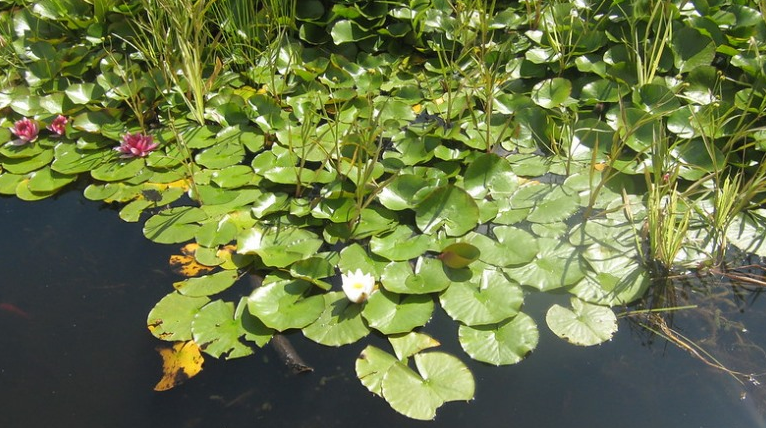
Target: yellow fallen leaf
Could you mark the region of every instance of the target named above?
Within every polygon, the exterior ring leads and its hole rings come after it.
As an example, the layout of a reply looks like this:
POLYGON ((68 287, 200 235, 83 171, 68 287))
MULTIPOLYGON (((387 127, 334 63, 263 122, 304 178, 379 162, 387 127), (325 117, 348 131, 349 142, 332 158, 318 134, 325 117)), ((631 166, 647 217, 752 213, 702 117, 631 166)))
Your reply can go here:
POLYGON ((156 348, 163 360, 163 377, 154 387, 154 391, 163 391, 168 390, 182 383, 186 380, 196 375, 201 371, 204 360, 199 347, 194 341, 188 341, 186 342, 177 342, 170 348, 156 348))
POLYGON ((193 277, 210 272, 215 268, 211 266, 204 265, 196 261, 194 254, 199 245, 195 243, 190 243, 181 248, 181 255, 171 255, 169 259, 169 265, 174 272, 187 277, 193 277))

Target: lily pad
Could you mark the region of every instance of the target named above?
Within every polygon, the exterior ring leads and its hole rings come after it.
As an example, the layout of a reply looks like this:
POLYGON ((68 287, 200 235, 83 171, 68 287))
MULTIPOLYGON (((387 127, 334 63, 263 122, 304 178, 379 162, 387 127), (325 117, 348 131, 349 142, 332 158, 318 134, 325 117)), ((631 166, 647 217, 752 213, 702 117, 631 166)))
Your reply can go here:
POLYGON ((324 309, 320 316, 311 324, 303 328, 303 334, 308 338, 318 343, 328 346, 339 346, 353 343, 368 335, 370 331, 361 315, 362 306, 349 301, 343 291, 324 293, 324 309))
POLYGON ((479 215, 479 209, 472 197, 464 190, 456 186, 446 185, 438 188, 428 195, 415 209, 417 226, 424 233, 433 233, 443 227, 446 233, 451 236, 461 236, 478 225, 479 215))
POLYGON ((177 292, 172 292, 161 299, 148 314, 147 323, 150 332, 157 338, 168 341, 175 341, 192 340, 191 324, 194 317, 204 305, 205 305, 211 300, 206 297, 200 297, 184 296, 177 292))
POLYGON ((467 366, 454 356, 440 352, 417 353, 414 357, 417 373, 401 362, 394 363, 384 376, 381 384, 383 396, 393 409, 410 418, 422 420, 430 420, 434 418, 438 408, 446 402, 461 400, 468 401, 474 397, 475 384, 473 376, 467 366))
POLYGON ((516 316, 523 302, 524 294, 520 286, 506 277, 502 272, 486 269, 476 276, 470 281, 454 283, 439 295, 439 299, 444 310, 455 320, 471 326, 497 323, 508 318, 516 316))
POLYGON ((202 276, 194 278, 190 278, 173 284, 174 288, 180 293, 187 296, 210 296, 221 292, 227 289, 235 283, 239 277, 237 271, 231 270, 225 270, 214 274, 202 276))
POLYGON ((401 295, 384 290, 380 290, 371 295, 366 304, 362 313, 369 326, 385 334, 407 333, 417 327, 425 325, 430 318, 434 308, 433 298, 429 295, 401 295))
POLYGON ((192 239, 200 226, 199 223, 207 219, 207 215, 202 209, 195 207, 183 206, 181 207, 176 207, 161 211, 148 219, 144 226, 143 230, 144 236, 155 242, 167 244, 184 242, 192 239))
POLYGON ((473 359, 496 365, 506 365, 518 363, 537 346, 539 338, 537 326, 533 319, 524 313, 520 313, 514 317, 497 324, 482 326, 469 326, 461 325, 459 329, 459 339, 462 347, 473 359))
POLYGON ((504 269, 508 276, 523 285, 531 286, 543 291, 547 291, 573 284, 583 278, 584 274, 582 270, 580 256, 576 248, 565 242, 549 238, 540 238, 538 242, 540 251, 532 261, 520 267, 510 267, 504 269))
POLYGON ((216 300, 203 307, 195 316, 192 322, 191 328, 194 340, 204 352, 217 358, 229 359, 243 357, 253 354, 253 348, 242 343, 240 339, 246 333, 241 324, 235 317, 234 303, 216 300))
POLYGON ((254 227, 240 234, 237 240, 237 253, 242 254, 257 254, 267 266, 280 267, 285 267, 299 260, 309 257, 317 252, 324 242, 313 233, 305 229, 293 226, 275 227, 268 228, 254 227))
POLYGON ((576 345, 589 346, 600 344, 610 339, 618 329, 616 316, 612 310, 606 307, 587 303, 573 297, 571 301, 572 309, 565 308, 559 305, 553 305, 546 314, 546 322, 551 330, 558 336, 576 345))
POLYGON ((274 281, 256 288, 248 298, 248 309, 251 314, 257 317, 267 326, 279 331, 283 331, 293 328, 303 328, 315 321, 323 312, 325 308, 324 298, 320 295, 306 296, 309 290, 314 286, 310 283, 302 280, 271 280, 274 281))

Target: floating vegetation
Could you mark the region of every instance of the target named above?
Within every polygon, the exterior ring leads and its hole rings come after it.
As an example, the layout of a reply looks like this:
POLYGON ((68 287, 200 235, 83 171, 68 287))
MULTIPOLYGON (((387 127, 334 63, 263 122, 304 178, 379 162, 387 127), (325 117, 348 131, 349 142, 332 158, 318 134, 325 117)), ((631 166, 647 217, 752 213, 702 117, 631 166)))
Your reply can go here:
MULTIPOLYGON (((473 375, 457 357, 429 349, 439 344, 422 330, 439 307, 456 322, 461 348, 473 359, 495 365, 518 364, 537 347, 540 328, 523 306, 529 293, 570 293, 570 307, 553 305, 544 321, 557 336, 579 346, 594 346, 609 340, 618 330, 614 309, 637 301, 653 288, 651 278, 705 266, 720 266, 730 245, 766 257, 764 198, 764 45, 766 25, 756 3, 726 1, 704 6, 681 2, 524 3, 501 1, 345 1, 257 2, 172 0, 101 2, 54 0, 34 3, 0 0, 0 193, 26 200, 43 200, 80 179, 87 199, 118 205, 122 220, 142 223, 145 237, 160 244, 184 244, 184 254, 170 261, 185 277, 149 313, 147 323, 153 336, 176 344, 162 352, 166 376, 156 388, 167 389, 200 371, 203 356, 226 359, 248 356, 280 334, 300 330, 307 339, 329 346, 353 344, 373 333, 388 337, 395 355, 369 344, 355 363, 362 384, 408 418, 432 419, 443 403, 474 398, 473 375)), ((665 323, 652 324, 682 348, 699 352, 665 323)))

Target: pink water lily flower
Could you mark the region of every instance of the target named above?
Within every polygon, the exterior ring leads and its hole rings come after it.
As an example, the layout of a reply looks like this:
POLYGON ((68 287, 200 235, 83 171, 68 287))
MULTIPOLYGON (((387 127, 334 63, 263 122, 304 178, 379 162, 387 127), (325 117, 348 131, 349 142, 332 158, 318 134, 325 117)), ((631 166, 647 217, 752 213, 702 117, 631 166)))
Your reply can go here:
POLYGON ((68 118, 62 115, 58 115, 52 122, 51 124, 47 126, 47 129, 54 133, 58 135, 64 135, 65 131, 65 127, 68 122, 68 118))
POLYGON ((115 150, 121 153, 121 158, 146 157, 149 153, 158 147, 159 143, 154 143, 152 135, 147 135, 140 133, 130 134, 130 133, 123 136, 123 140, 119 147, 116 147, 115 150))
POLYGON ((38 135, 39 131, 38 125, 35 121, 28 118, 24 118, 15 122, 14 126, 11 130, 18 138, 12 142, 15 145, 23 145, 35 141, 38 135))

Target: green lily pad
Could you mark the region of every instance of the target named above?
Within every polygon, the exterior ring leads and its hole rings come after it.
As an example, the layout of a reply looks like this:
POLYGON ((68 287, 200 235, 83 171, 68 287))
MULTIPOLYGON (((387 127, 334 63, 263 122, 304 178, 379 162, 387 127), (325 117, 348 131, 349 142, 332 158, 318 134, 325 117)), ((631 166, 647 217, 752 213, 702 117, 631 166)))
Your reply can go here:
POLYGON ((434 308, 433 298, 429 295, 401 295, 383 290, 379 290, 370 296, 362 312, 363 317, 367 320, 369 326, 387 335, 408 332, 417 327, 425 325, 430 318, 434 308))
POLYGON ((762 257, 766 257, 766 210, 758 209, 738 214, 734 219, 726 231, 727 238, 732 244, 745 251, 756 254, 762 257))
POLYGON ((239 277, 238 273, 233 270, 224 270, 213 274, 187 279, 173 284, 174 288, 180 293, 187 296, 210 296, 221 292, 229 288, 236 282, 239 277))
POLYGON ((397 211, 407 209, 413 209, 434 187, 432 181, 417 175, 407 174, 403 174, 398 176, 389 183, 379 192, 378 197, 381 204, 389 209, 397 211))
POLYGON ((482 326, 470 326, 460 325, 458 334, 461 346, 473 359, 495 365, 504 365, 515 364, 521 361, 537 346, 539 338, 539 332, 536 324, 532 318, 522 312, 514 317, 497 324, 482 326))
POLYGON ((193 339, 204 352, 217 358, 233 359, 253 355, 253 348, 239 341, 246 333, 240 321, 236 319, 234 303, 217 300, 206 305, 195 315, 191 325, 193 339))
POLYGON ((383 378, 386 373, 392 366, 398 362, 396 357, 376 347, 369 345, 364 349, 356 360, 355 365, 355 371, 362 384, 371 392, 382 397, 382 384, 383 378))
POLYGON ((211 301, 205 296, 200 297, 186 296, 174 291, 162 298, 153 308, 149 313, 147 319, 147 324, 150 331, 157 338, 168 341, 183 341, 192 339, 191 323, 194 317, 204 305, 211 301))
POLYGON ((34 192, 53 192, 76 180, 77 176, 64 174, 54 171, 49 167, 45 167, 32 173, 28 185, 29 189, 34 192))
POLYGON ((397 293, 406 294, 427 294, 435 292, 439 292, 450 286, 451 281, 446 272, 443 265, 438 259, 419 257, 413 270, 409 262, 392 262, 387 264, 383 270, 381 277, 381 282, 386 290, 397 293))
POLYGON ((388 339, 398 359, 403 360, 423 350, 435 347, 440 346, 439 342, 426 334, 412 331, 407 333, 395 335, 389 335, 388 339))
POLYGON ((415 209, 417 226, 424 233, 433 233, 443 227, 446 233, 451 236, 461 236, 478 225, 479 215, 479 209, 472 197, 463 189, 450 185, 439 187, 429 194, 415 209))
POLYGON ((673 32, 673 36, 671 46, 674 56, 674 64, 680 74, 692 71, 699 67, 708 66, 712 64, 716 54, 716 43, 708 36, 701 33, 698 29, 687 26, 684 26, 673 32))
POLYGON ((392 365, 383 377, 381 384, 382 395, 394 410, 410 418, 422 420, 430 420, 434 418, 438 408, 446 402, 451 401, 463 400, 468 401, 474 397, 475 385, 474 378, 467 366, 454 356, 441 352, 418 353, 414 357, 417 373, 400 361, 392 365))
POLYGON ((140 158, 135 158, 131 159, 121 159, 105 163, 92 170, 91 171, 91 176, 97 180, 110 182, 126 180, 135 177, 139 175, 145 167, 145 160, 140 158))
POLYGON ((318 257, 311 257, 306 259, 300 260, 290 265, 290 274, 295 278, 305 280, 325 290, 329 290, 332 285, 320 279, 327 278, 335 275, 335 267, 326 258, 318 257))
POLYGON ((571 298, 572 309, 565 308, 559 305, 553 305, 546 314, 546 322, 551 330, 558 336, 576 345, 585 346, 590 346, 602 343, 610 339, 618 329, 616 316, 612 310, 606 307, 587 303, 575 298, 571 298))
POLYGON ((267 266, 280 267, 285 267, 299 260, 309 257, 317 252, 324 242, 313 233, 305 229, 291 226, 263 228, 256 227, 246 230, 237 237, 237 253, 242 254, 257 254, 267 266))
POLYGON ((554 108, 568 101, 573 86, 569 80, 562 78, 553 78, 539 82, 533 87, 531 97, 534 102, 544 108, 554 108))
POLYGON ((267 277, 262 286, 255 289, 248 298, 248 309, 251 314, 257 317, 267 326, 279 331, 283 331, 293 328, 303 328, 315 321, 323 312, 325 308, 324 298, 320 295, 306 297, 306 293, 314 286, 310 283, 302 280, 270 280, 275 282, 266 283, 267 277))
POLYGON ((370 240, 370 250, 374 253, 393 261, 401 261, 408 260, 419 257, 428 250, 432 239, 426 235, 418 234, 409 226, 403 224, 398 226, 390 233, 382 237, 375 235, 370 240))
POLYGON ((520 286, 506 277, 502 272, 487 269, 476 275, 470 281, 454 283, 439 295, 441 305, 445 311, 455 320, 470 326, 493 324, 517 315, 524 300, 524 294, 520 286))
POLYGON ((176 207, 161 211, 148 219, 145 224, 143 230, 144 236, 153 241, 159 243, 167 244, 184 242, 193 239, 200 226, 199 223, 209 218, 201 208, 186 206, 176 207))
POLYGON ((538 243, 540 251, 532 261, 522 266, 505 268, 506 274, 521 284, 531 286, 542 291, 547 291, 571 285, 583 278, 584 274, 581 267, 581 258, 576 248, 567 243, 552 238, 539 238, 538 243))
POLYGON ((350 302, 343 291, 324 293, 324 309, 320 316, 314 322, 303 328, 303 334, 308 338, 318 343, 328 346, 339 346, 353 343, 368 335, 370 331, 361 315, 361 305, 350 302))
POLYGON ((478 260, 481 254, 480 250, 476 247, 468 243, 462 242, 457 242, 449 245, 442 250, 438 258, 442 261, 444 265, 450 268, 457 269, 466 267, 475 261, 478 260))
POLYGON ((538 239, 527 231, 517 228, 509 226, 498 226, 493 229, 493 233, 499 240, 495 240, 485 235, 474 233, 469 233, 465 238, 466 241, 477 248, 480 252, 479 259, 481 261, 494 266, 503 267, 527 263, 533 260, 538 252, 538 239))
POLYGON ((495 198, 503 197, 511 194, 519 187, 518 178, 514 172, 508 160, 492 153, 486 153, 481 155, 472 161, 467 168, 464 175, 464 182, 465 190, 473 197, 477 199, 484 198, 487 194, 491 194, 495 198))

